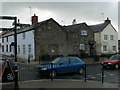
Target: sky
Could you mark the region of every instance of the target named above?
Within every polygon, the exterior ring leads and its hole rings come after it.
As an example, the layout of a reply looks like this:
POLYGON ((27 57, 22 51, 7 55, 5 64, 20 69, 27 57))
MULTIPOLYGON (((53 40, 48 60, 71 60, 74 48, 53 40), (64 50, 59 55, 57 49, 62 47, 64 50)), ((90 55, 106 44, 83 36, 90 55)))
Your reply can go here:
MULTIPOLYGON (((89 1, 83 0, 86 2, 81 1, 81 2, 76 1, 72 2, 70 2, 67 0, 67 2, 56 2, 54 1, 50 2, 46 2, 40 1, 42 2, 36 2, 36 0, 30 0, 30 2, 26 0, 26 3, 25 0, 21 2, 15 2, 14 0, 12 1, 7 0, 6 2, 3 0, 2 1, 2 3, 0 3, 2 7, 1 11, 3 11, 0 14, 2 15, 13 16, 17 16, 18 19, 20 19, 20 23, 27 23, 31 24, 31 20, 30 22, 31 16, 33 16, 35 13, 38 17, 38 21, 40 22, 50 18, 52 18, 57 21, 60 25, 71 25, 74 18, 75 19, 77 20, 77 23, 81 23, 85 22, 89 25, 100 24, 98 23, 103 23, 106 18, 109 17, 113 26, 114 26, 117 31, 119 31, 118 28, 118 15, 119 17, 118 9, 120 5, 118 7, 118 0, 112 0, 112 2, 108 1, 103 2, 102 0, 100 1, 102 2, 92 1, 87 2, 89 1)), ((2 27, 10 27, 12 26, 12 22, 4 20, 2 20, 2 27)), ((120 31, 119 33, 119 40, 120 38, 120 31)), ((45 1, 47 0, 43 0, 45 1)))

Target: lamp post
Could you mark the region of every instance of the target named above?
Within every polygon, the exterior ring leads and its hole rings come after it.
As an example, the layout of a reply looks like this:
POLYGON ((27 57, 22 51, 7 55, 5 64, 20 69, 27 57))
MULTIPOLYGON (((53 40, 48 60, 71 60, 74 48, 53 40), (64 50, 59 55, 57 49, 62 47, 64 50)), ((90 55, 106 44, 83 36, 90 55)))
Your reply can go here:
POLYGON ((15 53, 14 57, 15 65, 15 72, 14 70, 15 76, 15 87, 18 87, 18 72, 17 59, 17 31, 16 33, 17 25, 16 27, 17 23, 17 17, 7 16, 0 16, 0 19, 10 20, 14 20, 14 25, 15 25, 13 29, 14 33, 14 43, 15 53))

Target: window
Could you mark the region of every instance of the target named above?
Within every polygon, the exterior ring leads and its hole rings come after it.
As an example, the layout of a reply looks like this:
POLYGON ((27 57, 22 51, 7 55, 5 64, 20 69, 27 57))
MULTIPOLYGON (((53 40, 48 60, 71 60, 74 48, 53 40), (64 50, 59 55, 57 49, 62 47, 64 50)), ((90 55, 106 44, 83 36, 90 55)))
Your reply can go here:
POLYGON ((105 44, 103 47, 103 51, 107 51, 107 46, 105 44))
POLYGON ((28 45, 28 53, 31 54, 31 45, 28 45))
POLYGON ((110 35, 110 40, 114 40, 114 36, 112 35, 110 35))
POLYGON ((108 40, 108 36, 106 35, 104 35, 104 40, 108 40))
POLYGON ((4 44, 2 47, 2 52, 4 52, 4 44))
POLYGON ((116 51, 116 46, 113 46, 113 51, 116 51))
POLYGON ((8 35, 6 38, 6 42, 8 42, 8 35))
POLYGON ((69 64, 69 58, 64 58, 59 62, 62 63, 64 65, 69 64))
POLYGON ((81 30, 81 35, 87 36, 88 34, 87 35, 87 30, 81 30))
POLYGON ((23 45, 23 54, 25 54, 25 45, 23 45))
POLYGON ((2 43, 4 43, 4 38, 2 38, 2 43))
POLYGON ((84 44, 80 44, 80 50, 85 50, 85 48, 84 44))
POLYGON ((71 64, 80 63, 80 61, 78 59, 74 58, 70 58, 70 62, 71 64))
POLYGON ((18 52, 20 55, 20 46, 18 44, 18 52))
POLYGON ((26 32, 22 33, 23 37, 24 40, 25 38, 25 33, 26 32))
POLYGON ((6 52, 8 52, 8 45, 6 45, 6 52))

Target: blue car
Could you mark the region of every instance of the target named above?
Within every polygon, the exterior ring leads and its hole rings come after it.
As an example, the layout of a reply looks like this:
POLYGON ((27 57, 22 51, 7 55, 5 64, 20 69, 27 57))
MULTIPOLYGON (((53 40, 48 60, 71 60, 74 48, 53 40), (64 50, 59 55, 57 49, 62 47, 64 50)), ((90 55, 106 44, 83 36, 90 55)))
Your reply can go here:
POLYGON ((45 74, 50 77, 55 77, 57 75, 65 73, 73 73, 74 72, 75 73, 82 74, 84 70, 85 64, 82 60, 77 57, 59 57, 57 58, 50 63, 46 64, 39 64, 37 67, 37 71, 41 74, 45 74))

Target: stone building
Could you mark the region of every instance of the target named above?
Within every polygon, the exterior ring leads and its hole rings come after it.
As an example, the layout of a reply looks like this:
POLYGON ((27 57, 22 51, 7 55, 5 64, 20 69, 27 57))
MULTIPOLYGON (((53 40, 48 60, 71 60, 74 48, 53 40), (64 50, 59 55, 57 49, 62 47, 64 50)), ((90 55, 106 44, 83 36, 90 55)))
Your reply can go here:
POLYGON ((80 24, 75 24, 67 26, 64 26, 65 30, 66 28, 67 34, 67 47, 68 55, 74 55, 79 56, 84 54, 89 55, 94 55, 95 52, 94 47, 95 42, 94 41, 94 34, 93 32, 86 23, 78 23, 80 24))
POLYGON ((66 32, 63 27, 59 25, 56 21, 51 18, 47 20, 45 20, 45 21, 33 24, 34 30, 35 32, 34 33, 35 39, 34 37, 35 43, 35 54, 36 60, 38 60, 40 56, 48 55, 50 56, 61 55, 66 56, 67 54, 66 38, 66 33, 64 32, 66 32))

